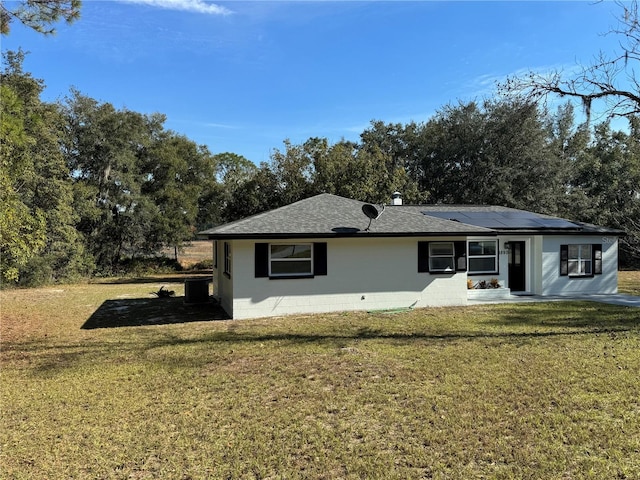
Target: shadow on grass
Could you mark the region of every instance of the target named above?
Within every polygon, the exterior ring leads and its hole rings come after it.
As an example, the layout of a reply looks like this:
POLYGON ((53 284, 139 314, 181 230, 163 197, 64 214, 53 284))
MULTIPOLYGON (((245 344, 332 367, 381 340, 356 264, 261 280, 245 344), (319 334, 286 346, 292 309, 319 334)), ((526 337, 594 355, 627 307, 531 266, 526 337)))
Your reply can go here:
MULTIPOLYGON (((496 318, 473 322, 470 328, 444 330, 434 329, 427 323, 424 330, 417 328, 412 331, 395 331, 391 323, 361 325, 356 328, 346 325, 334 332, 316 332, 307 330, 302 323, 292 326, 290 331, 264 331, 262 325, 253 330, 251 326, 245 328, 243 323, 228 326, 226 331, 213 331, 196 338, 164 337, 156 340, 153 347, 200 343, 223 344, 265 344, 271 342, 293 345, 314 344, 341 348, 351 345, 354 340, 382 340, 407 345, 441 345, 461 341, 486 341, 502 343, 519 343, 548 338, 574 337, 578 338, 601 334, 612 334, 629 332, 640 334, 640 312, 636 309, 607 305, 595 305, 590 302, 568 302, 561 305, 557 303, 535 304, 530 307, 520 305, 516 308, 507 305, 503 311, 494 306, 496 318)), ((364 321, 385 321, 385 316, 369 315, 364 321)), ((468 309, 468 315, 473 316, 473 310, 468 309)), ((421 315, 419 309, 413 315, 421 315)), ((426 308, 423 313, 430 311, 426 308)))
MULTIPOLYGON (((337 355, 357 354, 359 340, 378 340, 393 346, 410 346, 418 349, 447 346, 460 342, 469 342, 469 346, 498 347, 509 344, 519 346, 555 338, 579 342, 592 336, 605 334, 610 338, 636 338, 640 333, 640 317, 632 309, 604 305, 596 306, 587 302, 573 302, 562 305, 550 304, 480 308, 458 309, 465 317, 447 327, 424 318, 435 314, 427 310, 417 310, 402 317, 375 316, 360 314, 343 324, 338 318, 336 326, 308 323, 302 317, 283 324, 276 320, 274 325, 262 322, 230 322, 190 335, 181 330, 142 329, 131 335, 127 332, 117 333, 110 342, 96 336, 96 341, 53 342, 46 339, 2 345, 5 361, 28 362, 35 371, 46 373, 91 360, 109 362, 132 358, 148 358, 145 354, 160 347, 201 346, 201 350, 180 350, 163 351, 160 362, 170 361, 172 365, 200 366, 211 363, 216 355, 229 356, 229 348, 248 347, 239 349, 240 355, 250 355, 258 351, 263 355, 290 353, 295 353, 297 345, 306 353, 317 347, 335 349, 337 355), (416 318, 420 321, 417 325, 411 325, 416 318)), ((147 326, 229 319, 218 304, 185 305, 182 297, 108 300, 83 324, 82 329, 102 329, 130 326, 147 326)))
POLYGON ((132 299, 106 300, 80 328, 85 329, 109 328, 133 326, 159 325, 218 320, 225 320, 230 318, 219 305, 211 301, 206 303, 189 305, 184 304, 184 297, 132 299))

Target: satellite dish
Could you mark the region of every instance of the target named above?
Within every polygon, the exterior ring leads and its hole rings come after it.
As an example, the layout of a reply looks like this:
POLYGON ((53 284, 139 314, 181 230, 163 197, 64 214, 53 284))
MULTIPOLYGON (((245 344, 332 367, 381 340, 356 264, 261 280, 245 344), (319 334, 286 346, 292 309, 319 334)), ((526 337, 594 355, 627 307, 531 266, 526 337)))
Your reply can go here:
POLYGON ((362 206, 362 210, 365 215, 370 219, 377 219, 379 215, 379 213, 377 209, 374 205, 368 204, 366 204, 362 206))
POLYGON ((384 204, 380 213, 374 205, 370 204, 365 204, 361 207, 363 212, 369 219, 369 224, 365 231, 369 231, 373 219, 377 219, 381 215, 384 210, 384 204))

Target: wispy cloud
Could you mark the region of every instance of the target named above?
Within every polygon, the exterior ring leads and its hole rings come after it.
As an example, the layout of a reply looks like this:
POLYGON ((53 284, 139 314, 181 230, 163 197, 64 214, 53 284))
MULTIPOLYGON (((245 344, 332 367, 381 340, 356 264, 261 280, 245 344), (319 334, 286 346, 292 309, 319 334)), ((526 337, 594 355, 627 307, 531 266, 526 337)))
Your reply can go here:
POLYGON ((202 0, 120 0, 126 3, 131 3, 142 4, 165 9, 175 10, 214 15, 227 15, 232 13, 232 11, 224 7, 212 3, 208 3, 202 0))
POLYGON ((202 123, 202 126, 209 128, 225 129, 232 130, 240 129, 243 127, 236 125, 227 124, 215 123, 202 123))

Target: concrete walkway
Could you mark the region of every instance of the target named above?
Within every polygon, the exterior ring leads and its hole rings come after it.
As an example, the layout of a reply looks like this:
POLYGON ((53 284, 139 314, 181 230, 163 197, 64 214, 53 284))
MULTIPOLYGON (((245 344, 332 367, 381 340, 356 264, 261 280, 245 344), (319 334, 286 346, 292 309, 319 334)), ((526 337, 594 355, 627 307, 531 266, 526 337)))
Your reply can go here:
POLYGON ((539 302, 562 301, 591 301, 615 305, 640 308, 640 296, 636 296, 621 294, 612 294, 608 295, 582 295, 560 296, 550 296, 522 295, 512 295, 508 298, 497 299, 493 300, 468 300, 468 305, 496 304, 503 303, 528 303, 539 302))

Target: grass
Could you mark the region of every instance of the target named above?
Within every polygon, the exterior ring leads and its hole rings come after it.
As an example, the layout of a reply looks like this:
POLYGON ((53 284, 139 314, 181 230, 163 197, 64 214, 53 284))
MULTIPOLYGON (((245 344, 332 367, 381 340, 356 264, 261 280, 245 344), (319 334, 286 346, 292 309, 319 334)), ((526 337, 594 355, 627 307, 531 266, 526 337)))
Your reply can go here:
POLYGON ((394 315, 354 313, 241 321, 216 320, 201 310, 190 323, 174 323, 172 312, 180 306, 149 295, 163 285, 183 296, 182 285, 171 277, 149 279, 132 284, 116 283, 0 292, 2 309, 0 477, 15 479, 98 478, 109 479, 252 479, 333 478, 535 479, 640 479, 640 310, 585 302, 564 302, 420 310, 394 315), (159 305, 144 325, 86 329, 86 323, 108 304, 117 325, 131 325, 132 309, 143 300, 159 305))
POLYGON ((619 292, 626 294, 640 296, 640 271, 619 271, 619 292))

